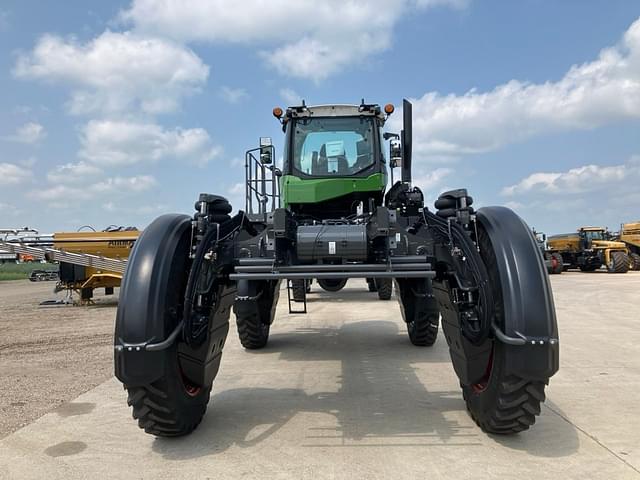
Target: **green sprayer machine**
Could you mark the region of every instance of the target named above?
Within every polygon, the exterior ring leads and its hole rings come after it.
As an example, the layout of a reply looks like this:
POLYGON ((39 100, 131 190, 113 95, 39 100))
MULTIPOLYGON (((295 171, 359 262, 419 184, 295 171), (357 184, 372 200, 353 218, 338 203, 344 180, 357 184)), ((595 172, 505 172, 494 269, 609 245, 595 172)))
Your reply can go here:
POLYGON ((509 434, 529 429, 539 412, 546 384, 559 367, 558 331, 551 289, 536 239, 527 224, 510 209, 498 206, 475 209, 466 188, 444 192, 429 209, 420 188, 412 183, 412 103, 404 100, 402 132, 382 132, 395 107, 372 104, 297 106, 272 111, 285 132, 282 167, 275 166, 275 151, 269 139, 262 138, 259 147, 246 153, 246 207, 231 216, 232 207, 224 197, 207 193, 199 194, 193 215, 167 214, 155 219, 142 233, 131 252, 122 285, 115 332, 115 373, 126 389, 133 416, 147 433, 159 436, 178 436, 193 432, 205 414, 229 329, 230 310, 234 310, 240 341, 246 350, 266 347, 281 290, 286 288, 291 310, 294 287, 298 299, 305 294, 305 282, 327 279, 335 283, 350 278, 368 279, 381 286, 393 282, 410 343, 418 347, 432 347, 441 327, 469 414, 486 433, 509 434), (401 179, 393 181, 393 168, 401 169, 401 179))

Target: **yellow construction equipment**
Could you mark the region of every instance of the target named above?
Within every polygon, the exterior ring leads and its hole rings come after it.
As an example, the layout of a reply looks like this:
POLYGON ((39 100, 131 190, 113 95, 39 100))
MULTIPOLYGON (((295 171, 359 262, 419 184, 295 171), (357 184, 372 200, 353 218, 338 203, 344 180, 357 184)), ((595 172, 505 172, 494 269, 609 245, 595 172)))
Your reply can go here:
POLYGON ((626 273, 629 269, 630 261, 627 248, 624 242, 610 240, 611 236, 604 227, 580 227, 576 233, 556 235, 549 237, 548 242, 549 252, 561 254, 564 269, 577 268, 584 272, 591 272, 600 268, 604 265, 609 273, 626 273))
POLYGON ((104 288, 107 295, 113 294, 114 288, 120 286, 130 252, 141 232, 134 228, 124 228, 120 227, 99 232, 94 231, 72 232, 58 232, 50 236, 45 241, 41 238, 20 238, 12 240, 0 239, 0 247, 18 255, 28 255, 37 260, 45 260, 59 263, 59 280, 55 291, 79 292, 83 303, 90 302, 95 288, 104 288))
MULTIPOLYGON (((137 229, 97 232, 59 232, 53 234, 53 248, 63 252, 79 254, 84 254, 124 261, 128 259, 131 250, 140 233, 137 229)), ((94 288, 104 288, 107 295, 112 294, 115 287, 119 287, 124 273, 118 269, 112 269, 108 266, 90 266, 64 261, 60 261, 60 280, 57 288, 78 291, 83 302, 92 299, 94 288)))
POLYGON ((640 270, 640 219, 639 221, 631 222, 622 224, 619 233, 613 236, 613 240, 624 242, 629 252, 630 264, 630 270, 640 270))

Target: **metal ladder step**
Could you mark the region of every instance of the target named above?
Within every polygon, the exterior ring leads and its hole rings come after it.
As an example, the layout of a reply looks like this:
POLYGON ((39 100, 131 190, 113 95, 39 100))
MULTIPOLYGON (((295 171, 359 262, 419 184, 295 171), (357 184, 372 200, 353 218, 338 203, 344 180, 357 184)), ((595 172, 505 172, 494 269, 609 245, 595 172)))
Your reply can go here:
POLYGON ((304 289, 303 294, 303 308, 301 311, 300 309, 296 310, 291 306, 300 301, 295 300, 293 296, 293 280, 287 278, 287 288, 288 304, 289 314, 307 314, 306 288, 304 289))

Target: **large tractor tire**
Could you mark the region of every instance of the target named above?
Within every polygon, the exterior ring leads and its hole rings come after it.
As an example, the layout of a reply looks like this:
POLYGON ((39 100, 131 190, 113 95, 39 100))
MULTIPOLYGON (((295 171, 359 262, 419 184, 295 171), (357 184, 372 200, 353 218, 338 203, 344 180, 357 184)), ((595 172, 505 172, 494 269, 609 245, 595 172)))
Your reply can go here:
POLYGON ((270 326, 274 320, 279 294, 279 282, 269 281, 252 281, 242 280, 238 282, 236 299, 233 306, 240 342, 244 348, 253 350, 265 347, 268 341, 270 326))
POLYGON ((640 271, 640 255, 636 253, 631 253, 629 254, 630 262, 630 269, 636 271, 640 271))
POLYGON ((347 282, 347 279, 318 279, 318 283, 320 287, 326 291, 331 292, 335 292, 339 291, 344 288, 347 282))
POLYGON ((402 315, 407 327, 407 332, 410 340, 413 345, 422 347, 427 346, 431 346, 435 343, 438 333, 440 312, 438 304, 432 293, 426 291, 425 284, 407 279, 398 279, 396 286, 397 297, 402 315))
POLYGON ((535 416, 540 415, 540 405, 545 399, 544 390, 549 378, 558 368, 557 329, 550 285, 541 256, 536 252, 537 246, 528 226, 512 212, 501 207, 490 207, 478 211, 478 241, 481 256, 487 269, 494 300, 494 323, 508 334, 515 326, 523 332, 548 333, 556 343, 551 346, 549 341, 545 346, 522 345, 516 346, 506 344, 495 337, 490 337, 484 342, 490 342, 491 350, 485 373, 480 380, 462 386, 464 399, 471 417, 485 432, 497 434, 512 434, 528 429, 535 421, 535 416), (512 277, 517 276, 518 283, 507 284, 512 277))
POLYGON ((423 318, 407 323, 407 330, 411 343, 416 346, 431 346, 436 342, 438 331, 439 313, 427 313, 423 318))
POLYGON ((551 260, 552 268, 551 273, 554 274, 560 274, 564 271, 563 264, 563 259, 561 255, 561 254, 556 252, 551 254, 551 260))
POLYGON ((377 292, 377 288, 376 286, 375 279, 371 278, 367 278, 366 280, 369 292, 377 292))
POLYGON ((393 281, 389 278, 376 278, 375 281, 379 300, 390 300, 392 295, 393 287, 393 281))
POLYGON ((128 394, 127 404, 132 407, 132 417, 138 421, 138 425, 147 433, 157 436, 168 437, 182 436, 191 433, 200 423, 206 411, 210 396, 212 385, 203 386, 191 385, 184 382, 178 360, 177 350, 174 346, 165 358, 165 374, 156 381, 145 386, 133 387, 124 386, 128 394))
POLYGON ((610 260, 607 266, 607 271, 610 273, 625 273, 629 270, 630 264, 630 259, 628 255, 624 252, 620 251, 615 251, 610 253, 610 260))
POLYGON ((297 302, 304 302, 308 288, 307 284, 307 280, 303 279, 296 279, 291 281, 293 300, 297 302))
POLYGON ((168 437, 185 435, 194 430, 200 422, 206 410, 213 381, 217 372, 223 345, 227 335, 230 304, 226 299, 232 297, 227 287, 220 286, 218 290, 218 303, 214 308, 206 343, 195 349, 184 343, 178 328, 190 267, 189 251, 191 236, 191 218, 183 215, 163 215, 150 224, 137 241, 129 259, 120 294, 116 323, 115 341, 116 345, 115 364, 116 375, 123 383, 128 393, 128 403, 133 409, 133 416, 147 433, 168 437), (176 341, 166 349, 148 351, 144 346, 148 341, 157 342, 168 339, 173 332, 177 333, 176 341), (194 372, 194 362, 201 355, 206 359, 201 368, 196 367, 195 374, 203 374, 199 383, 188 377, 186 372, 194 372), (143 346, 126 348, 126 344, 143 346))

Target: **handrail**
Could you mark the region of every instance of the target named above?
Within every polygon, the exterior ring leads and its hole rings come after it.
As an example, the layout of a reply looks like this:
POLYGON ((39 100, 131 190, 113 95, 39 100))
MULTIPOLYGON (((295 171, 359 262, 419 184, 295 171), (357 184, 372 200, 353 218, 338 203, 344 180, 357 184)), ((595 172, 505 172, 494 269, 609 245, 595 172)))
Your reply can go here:
POLYGON ((279 201, 280 194, 278 178, 277 179, 275 164, 267 165, 260 161, 260 157, 253 154, 257 152, 263 153, 265 148, 270 149, 271 159, 275 158, 275 149, 272 145, 268 147, 260 147, 253 149, 247 151, 245 157, 245 181, 246 185, 245 194, 245 212, 252 214, 259 213, 266 216, 269 200, 271 200, 271 210, 275 209, 279 201), (257 213, 254 208, 254 199, 257 204, 257 213))

